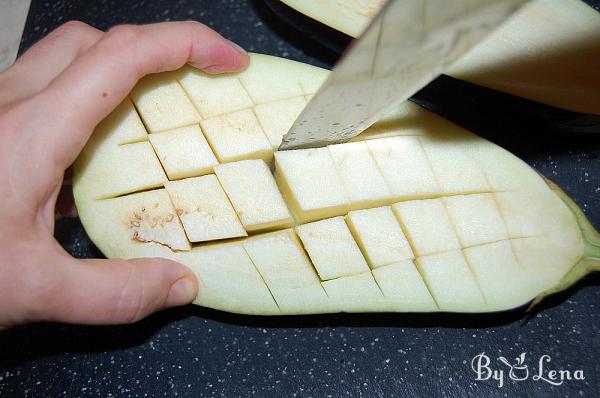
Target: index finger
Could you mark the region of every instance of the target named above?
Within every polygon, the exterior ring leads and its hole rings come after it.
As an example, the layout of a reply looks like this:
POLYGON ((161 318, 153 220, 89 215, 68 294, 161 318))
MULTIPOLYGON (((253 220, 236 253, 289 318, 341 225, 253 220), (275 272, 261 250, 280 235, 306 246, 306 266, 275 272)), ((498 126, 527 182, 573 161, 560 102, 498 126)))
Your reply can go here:
POLYGON ((32 128, 39 129, 39 125, 45 126, 48 137, 36 140, 38 145, 43 145, 54 165, 65 167, 72 163, 85 144, 96 125, 125 98, 139 79, 144 75, 177 69, 187 63, 211 73, 229 72, 243 69, 248 64, 248 57, 244 50, 204 25, 194 22, 170 22, 141 26, 124 25, 115 27, 78 59, 74 62, 42 92, 31 100, 30 105, 35 109, 40 109, 43 120, 36 121, 32 128))

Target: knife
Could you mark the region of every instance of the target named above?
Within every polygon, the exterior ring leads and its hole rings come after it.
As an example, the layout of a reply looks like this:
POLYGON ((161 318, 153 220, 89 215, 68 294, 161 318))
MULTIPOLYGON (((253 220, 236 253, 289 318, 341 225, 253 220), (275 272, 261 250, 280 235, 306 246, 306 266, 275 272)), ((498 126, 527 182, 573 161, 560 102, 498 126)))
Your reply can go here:
POLYGON ((349 140, 359 134, 400 103, 406 100, 441 74, 453 62, 483 39, 524 4, 527 0, 389 0, 361 36, 352 42, 322 86, 296 120, 288 133, 284 135, 279 150, 324 146, 349 140))

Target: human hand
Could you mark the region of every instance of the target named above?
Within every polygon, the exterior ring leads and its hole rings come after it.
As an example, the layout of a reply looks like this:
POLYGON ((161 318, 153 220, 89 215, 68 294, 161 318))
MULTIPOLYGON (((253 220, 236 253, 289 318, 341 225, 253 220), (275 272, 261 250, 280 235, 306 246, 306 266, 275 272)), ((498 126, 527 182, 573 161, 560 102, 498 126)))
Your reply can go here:
POLYGON ((118 26, 105 33, 79 22, 70 22, 57 29, 26 52, 11 68, 0 74, 0 241, 0 329, 31 321, 44 320, 91 324, 106 324, 134 322, 158 310, 191 302, 197 293, 198 283, 192 272, 185 266, 163 259, 119 260, 73 259, 53 237, 56 201, 62 185, 65 170, 73 163, 97 124, 126 97, 138 79, 147 74, 177 69, 187 63, 212 74, 243 69, 249 61, 245 52, 204 25, 193 22, 177 22, 138 26, 118 26))

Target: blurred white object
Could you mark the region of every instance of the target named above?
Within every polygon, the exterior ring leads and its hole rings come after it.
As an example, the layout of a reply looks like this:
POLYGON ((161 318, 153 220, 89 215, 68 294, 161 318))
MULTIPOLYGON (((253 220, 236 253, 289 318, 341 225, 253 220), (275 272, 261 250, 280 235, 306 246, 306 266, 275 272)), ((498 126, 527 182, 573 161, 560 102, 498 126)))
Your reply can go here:
POLYGON ((0 72, 6 69, 14 63, 17 55, 31 0, 0 0, 0 72))

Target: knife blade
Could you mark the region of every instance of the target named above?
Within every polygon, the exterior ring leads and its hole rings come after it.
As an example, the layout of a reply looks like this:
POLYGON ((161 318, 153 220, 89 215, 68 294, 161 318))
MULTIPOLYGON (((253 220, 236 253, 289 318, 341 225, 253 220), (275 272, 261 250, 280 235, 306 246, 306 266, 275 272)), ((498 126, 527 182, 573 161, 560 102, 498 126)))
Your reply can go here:
POLYGON ((325 82, 296 120, 288 133, 284 135, 279 150, 322 146, 346 141, 359 134, 400 103, 410 97, 437 77, 454 61, 474 46, 516 11, 527 0, 389 0, 358 40, 352 42, 325 82))

